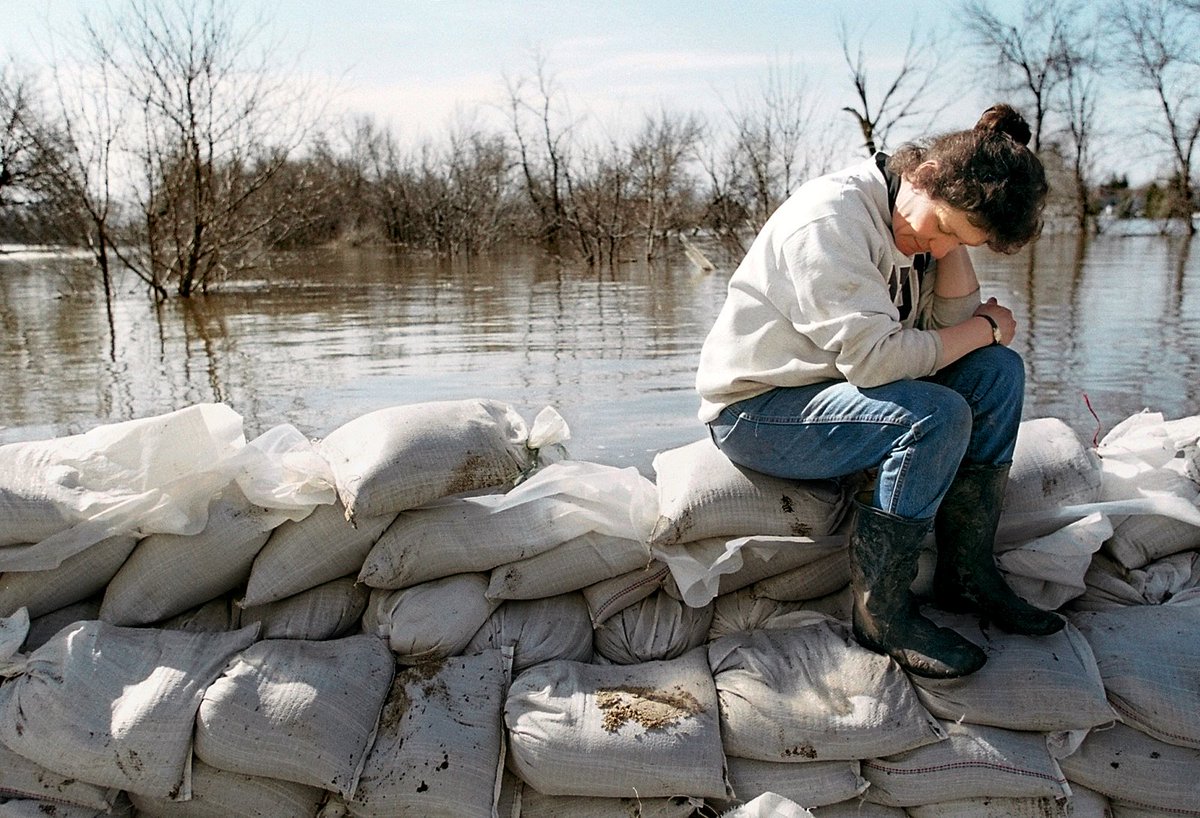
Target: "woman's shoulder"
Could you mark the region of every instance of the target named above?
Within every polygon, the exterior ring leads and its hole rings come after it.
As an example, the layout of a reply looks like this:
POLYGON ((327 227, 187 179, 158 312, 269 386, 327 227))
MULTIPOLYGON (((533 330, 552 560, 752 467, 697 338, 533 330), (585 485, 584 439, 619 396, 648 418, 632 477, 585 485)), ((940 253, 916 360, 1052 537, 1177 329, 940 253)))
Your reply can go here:
POLYGON ((886 184, 875 162, 871 159, 815 178, 803 184, 780 208, 777 215, 794 230, 805 225, 830 219, 847 219, 856 220, 880 228, 890 223, 886 184))

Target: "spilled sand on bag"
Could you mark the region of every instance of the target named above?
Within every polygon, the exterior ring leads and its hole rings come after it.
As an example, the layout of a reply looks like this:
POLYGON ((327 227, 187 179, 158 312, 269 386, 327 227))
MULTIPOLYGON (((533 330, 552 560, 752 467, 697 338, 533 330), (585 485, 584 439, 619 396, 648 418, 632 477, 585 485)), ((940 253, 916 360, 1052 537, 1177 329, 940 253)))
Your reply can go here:
POLYGON ((691 693, 677 686, 667 691, 641 686, 623 686, 610 688, 602 688, 597 691, 596 698, 597 705, 605 713, 601 724, 607 732, 615 732, 631 720, 647 729, 662 729, 672 726, 687 717, 703 712, 704 708, 691 693))

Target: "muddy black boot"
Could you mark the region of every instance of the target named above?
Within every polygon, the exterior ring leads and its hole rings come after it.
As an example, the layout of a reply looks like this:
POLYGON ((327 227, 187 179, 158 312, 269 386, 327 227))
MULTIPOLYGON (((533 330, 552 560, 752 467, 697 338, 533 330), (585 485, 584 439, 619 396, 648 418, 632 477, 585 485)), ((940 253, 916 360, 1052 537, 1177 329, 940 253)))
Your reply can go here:
POLYGON ((934 517, 938 553, 934 581, 935 604, 947 610, 972 611, 1011 634, 1047 635, 1062 629, 1065 621, 1056 614, 1037 608, 1018 597, 1006 583, 995 564, 994 542, 1010 466, 962 465, 934 517))
POLYGON ((905 669, 917 675, 934 678, 953 678, 973 673, 985 664, 986 656, 981 649, 952 630, 939 627, 920 614, 910 588, 916 576, 922 541, 930 526, 930 520, 907 520, 856 501, 857 516, 850 537, 851 585, 854 599, 853 628, 856 639, 865 647, 893 658, 905 669))

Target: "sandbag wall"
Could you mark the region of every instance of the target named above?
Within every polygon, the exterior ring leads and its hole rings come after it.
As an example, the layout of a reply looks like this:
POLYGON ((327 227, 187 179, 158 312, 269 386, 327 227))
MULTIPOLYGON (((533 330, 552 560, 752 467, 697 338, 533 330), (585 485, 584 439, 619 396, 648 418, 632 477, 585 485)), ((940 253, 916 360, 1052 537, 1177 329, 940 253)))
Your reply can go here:
MULTIPOLYGON (((735 467, 705 439, 658 455, 653 483, 632 470, 564 460, 535 469, 511 409, 485 400, 382 409, 347 423, 318 444, 336 479, 339 500, 282 525, 230 485, 214 498, 200 535, 111 536, 50 570, 0 574, 0 616, 24 637, 0 696, 0 815, 36 814, 52 805, 58 815, 647 816, 719 815, 772 793, 819 816, 1200 815, 1200 530, 1161 499, 1196 508, 1195 442, 1159 434, 1144 423, 1106 447, 1088 448, 1059 420, 1024 422, 1006 501, 998 560, 1019 593, 1069 618, 1066 629, 1045 639, 1007 635, 970 617, 928 612, 985 648, 989 661, 979 673, 953 682, 919 679, 857 644, 850 633, 845 531, 850 484, 784 482, 735 467)), ((930 580, 931 552, 915 588, 930 580)))

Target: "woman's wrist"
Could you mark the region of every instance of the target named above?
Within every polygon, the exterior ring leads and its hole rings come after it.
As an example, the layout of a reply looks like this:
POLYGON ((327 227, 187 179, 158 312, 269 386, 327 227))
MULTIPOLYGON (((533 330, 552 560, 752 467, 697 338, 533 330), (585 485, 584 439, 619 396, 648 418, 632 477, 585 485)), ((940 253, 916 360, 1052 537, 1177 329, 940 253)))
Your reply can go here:
POLYGON ((989 330, 989 341, 987 345, 1003 345, 1002 335, 998 324, 995 320, 985 313, 976 313, 974 317, 982 318, 987 322, 989 330))

